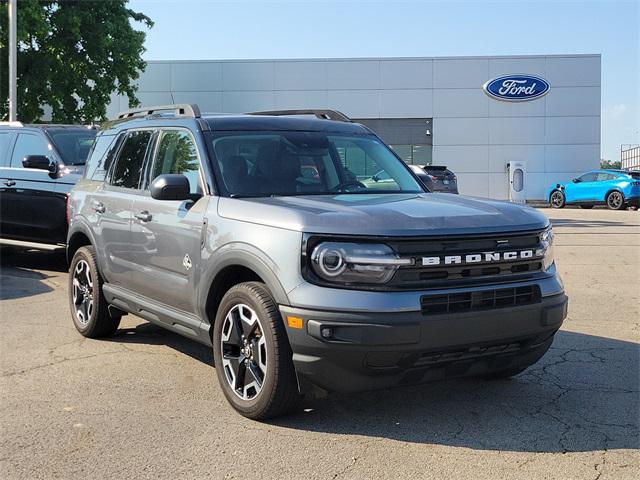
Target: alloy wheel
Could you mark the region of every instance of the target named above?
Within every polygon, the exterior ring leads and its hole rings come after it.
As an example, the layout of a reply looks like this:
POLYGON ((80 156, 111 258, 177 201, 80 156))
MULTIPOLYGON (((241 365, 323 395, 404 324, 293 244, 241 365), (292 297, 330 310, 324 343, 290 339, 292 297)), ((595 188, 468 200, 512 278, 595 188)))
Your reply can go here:
POLYGON ((222 328, 221 342, 222 366, 227 382, 236 395, 243 400, 250 400, 256 397, 262 389, 267 371, 267 346, 263 328, 257 313, 250 307, 244 304, 235 304, 226 315, 222 328))
POLYGON ((91 278, 91 274, 89 264, 84 260, 80 260, 76 265, 73 275, 73 303, 75 307, 75 312, 77 320, 82 326, 86 326, 91 318, 93 311, 94 300, 93 293, 93 282, 91 278))
POLYGON ((552 193, 551 198, 551 203, 553 207, 558 208, 563 205, 563 195, 560 191, 556 191, 552 193))
POLYGON ((612 192, 608 197, 607 201, 608 205, 611 209, 618 209, 622 206, 623 200, 622 195, 618 192, 612 192))

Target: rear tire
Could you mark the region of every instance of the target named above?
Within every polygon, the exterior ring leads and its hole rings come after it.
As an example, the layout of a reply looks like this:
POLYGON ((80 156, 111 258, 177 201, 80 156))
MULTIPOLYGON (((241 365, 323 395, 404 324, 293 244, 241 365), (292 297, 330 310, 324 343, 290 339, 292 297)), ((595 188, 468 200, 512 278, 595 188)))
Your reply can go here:
POLYGON ((550 195, 549 202, 551 207, 554 208, 559 209, 564 207, 566 203, 566 198, 564 194, 561 190, 554 190, 550 195))
POLYGON ((85 246, 78 249, 74 255, 69 268, 69 304, 74 325, 80 334, 89 338, 98 338, 112 335, 118 328, 121 316, 110 316, 108 309, 108 305, 102 291, 103 280, 99 272, 95 254, 94 246, 85 246))
POLYGON ((292 353, 282 319, 274 299, 264 284, 257 282, 246 282, 234 286, 225 294, 218 308, 214 325, 213 340, 214 361, 219 382, 225 396, 234 409, 247 418, 262 420, 285 414, 296 409, 301 398, 298 389, 297 380, 292 360, 292 353))
POLYGON ((622 210, 626 208, 624 195, 618 191, 612 191, 607 195, 606 200, 607 207, 612 210, 622 210))

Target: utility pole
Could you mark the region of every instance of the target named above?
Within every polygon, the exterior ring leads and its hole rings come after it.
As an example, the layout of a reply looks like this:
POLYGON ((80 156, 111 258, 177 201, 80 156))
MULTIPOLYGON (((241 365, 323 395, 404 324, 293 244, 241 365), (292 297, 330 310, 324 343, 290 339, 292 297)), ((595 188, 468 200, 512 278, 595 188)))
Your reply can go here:
POLYGON ((9 67, 8 71, 9 75, 9 121, 17 121, 17 39, 16 35, 17 25, 17 0, 9 0, 8 3, 9 37, 9 67))

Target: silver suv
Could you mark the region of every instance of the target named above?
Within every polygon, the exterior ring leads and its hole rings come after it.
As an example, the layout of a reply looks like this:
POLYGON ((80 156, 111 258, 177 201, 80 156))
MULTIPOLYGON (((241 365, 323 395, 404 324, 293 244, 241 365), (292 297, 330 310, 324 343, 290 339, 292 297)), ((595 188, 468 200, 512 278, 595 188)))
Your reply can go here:
POLYGON ((285 111, 235 115, 201 115, 194 105, 174 105, 123 112, 98 134, 83 177, 70 195, 69 213, 70 305, 74 324, 82 335, 93 338, 115 333, 122 315, 131 313, 212 347, 217 375, 227 399, 239 413, 259 420, 294 410, 302 394, 320 386, 324 390, 353 391, 402 385, 456 376, 509 377, 526 369, 546 352, 566 315, 567 300, 553 260, 553 232, 546 217, 533 209, 507 203, 426 192, 410 169, 370 130, 333 111, 285 111), (392 180, 383 188, 369 188, 361 172, 384 172, 392 180))

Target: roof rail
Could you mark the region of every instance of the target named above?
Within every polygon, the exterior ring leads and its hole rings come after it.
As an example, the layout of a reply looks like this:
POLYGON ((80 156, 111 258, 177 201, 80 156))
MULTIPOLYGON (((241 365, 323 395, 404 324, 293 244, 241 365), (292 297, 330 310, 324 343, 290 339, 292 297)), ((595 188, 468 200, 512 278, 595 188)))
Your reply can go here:
POLYGON ((326 109, 301 109, 299 110, 284 110, 264 111, 250 112, 247 114, 254 115, 279 116, 310 115, 313 115, 320 119, 333 120, 343 122, 352 122, 352 120, 347 116, 339 111, 326 109))
POLYGON ((1 123, 0 121, 0 126, 7 126, 18 127, 22 127, 24 126, 22 122, 18 121, 2 121, 1 123))
POLYGON ((173 112, 175 116, 181 116, 199 118, 201 116, 199 108, 196 104, 173 104, 169 105, 166 105, 143 107, 131 109, 121 112, 117 115, 117 119, 124 119, 141 116, 146 116, 164 112, 173 112))

